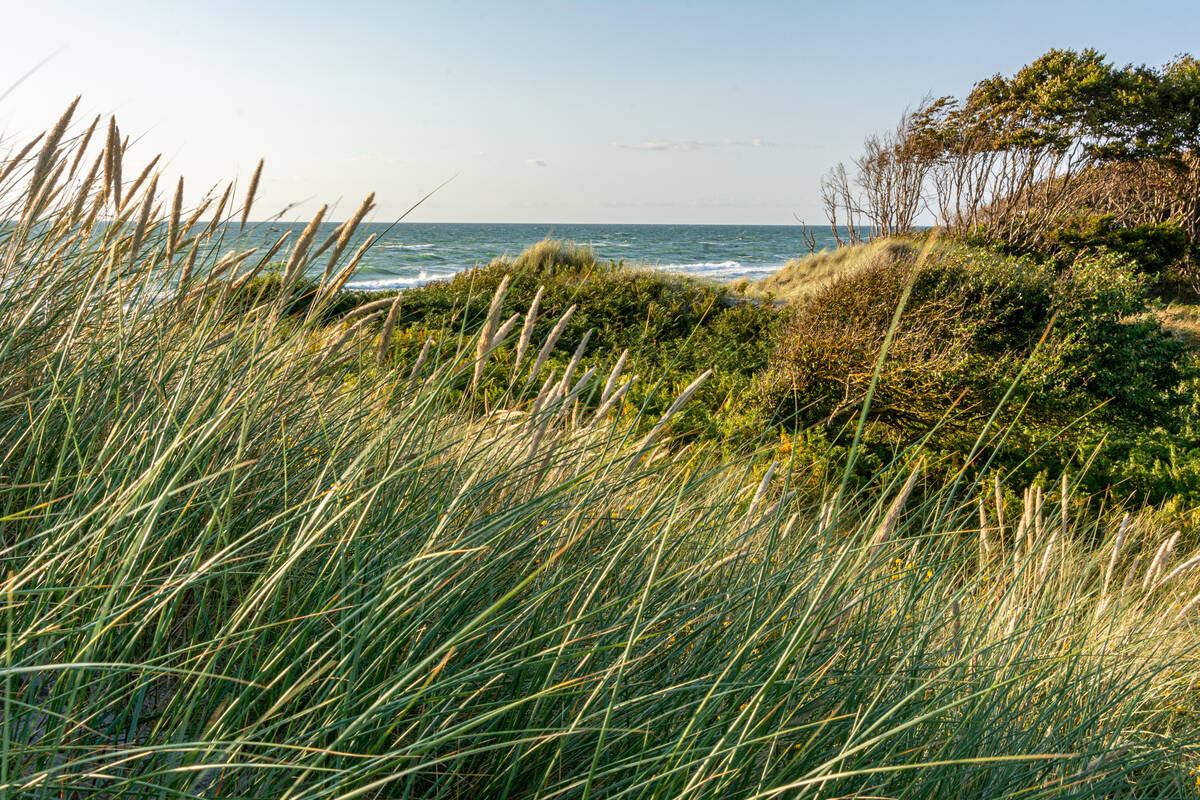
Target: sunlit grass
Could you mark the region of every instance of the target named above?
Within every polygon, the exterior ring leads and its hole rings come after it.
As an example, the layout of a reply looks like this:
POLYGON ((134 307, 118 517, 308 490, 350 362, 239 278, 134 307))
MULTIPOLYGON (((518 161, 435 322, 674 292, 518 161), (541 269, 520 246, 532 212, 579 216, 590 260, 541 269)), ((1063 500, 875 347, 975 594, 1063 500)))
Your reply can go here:
MULTIPOLYGON (((2 167, 9 223, 0 232, 0 535, 5 642, 0 790, 14 797, 1007 797, 1179 797, 1194 793, 1197 575, 1168 534, 1134 518, 1121 527, 1070 512, 1071 479, 1029 491, 1021 509, 995 501, 995 486, 926 484, 920 466, 900 459, 859 493, 792 491, 809 477, 765 455, 729 462, 710 449, 659 441, 663 427, 620 402, 621 377, 514 371, 509 391, 485 409, 464 388, 501 338, 519 339, 523 323, 497 319, 398 364, 387 351, 389 304, 328 326, 322 314, 353 255, 327 268, 320 241, 286 243, 279 253, 221 253, 222 225, 161 209, 152 182, 127 164, 115 127, 88 180, 63 122, 62 130, 2 167), (233 291, 273 258, 284 258, 283 289, 248 305, 233 291), (327 275, 306 317, 287 316, 288 292, 305 276, 327 275)), ((248 214, 231 189, 206 202, 234 224, 248 214)), ((544 341, 532 341, 522 365, 535 365, 544 341)))

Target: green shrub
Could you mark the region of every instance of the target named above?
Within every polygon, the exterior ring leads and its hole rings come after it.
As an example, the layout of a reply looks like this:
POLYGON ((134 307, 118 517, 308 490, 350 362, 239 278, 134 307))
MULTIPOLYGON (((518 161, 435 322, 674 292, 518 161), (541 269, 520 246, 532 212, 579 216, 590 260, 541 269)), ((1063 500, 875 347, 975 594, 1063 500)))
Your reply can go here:
POLYGON ((1171 222, 1125 226, 1120 225, 1115 214, 1073 218, 1061 228, 1049 234, 1050 252, 1062 261, 1073 262, 1082 254, 1103 249, 1128 257, 1141 271, 1151 275, 1166 275, 1189 254, 1189 243, 1186 231, 1178 224, 1171 222))

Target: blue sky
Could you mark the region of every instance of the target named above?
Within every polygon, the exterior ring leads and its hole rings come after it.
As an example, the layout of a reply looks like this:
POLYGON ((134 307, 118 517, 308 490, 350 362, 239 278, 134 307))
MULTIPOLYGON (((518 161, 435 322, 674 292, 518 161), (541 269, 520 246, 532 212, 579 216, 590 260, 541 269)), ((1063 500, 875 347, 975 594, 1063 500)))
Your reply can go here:
POLYGON ((46 57, 50 59, 0 102, 0 147, 7 149, 24 134, 48 126, 76 93, 86 113, 116 113, 123 131, 136 137, 135 163, 163 152, 166 180, 183 173, 193 199, 223 179, 248 176, 259 156, 267 158, 260 210, 273 212, 298 201, 297 218, 329 201, 343 218, 369 190, 379 195, 378 221, 392 220, 424 193, 455 177, 409 218, 418 221, 785 223, 820 219, 818 178, 831 164, 854 157, 864 134, 894 124, 903 110, 930 94, 962 94, 980 77, 1014 71, 1051 47, 1097 47, 1115 61, 1160 64, 1179 52, 1200 48, 1200 3, 1183 1, 814 3, 585 2, 188 2, 128 0, 40 0, 5 3, 9 32, 0 55, 0 93, 46 57))

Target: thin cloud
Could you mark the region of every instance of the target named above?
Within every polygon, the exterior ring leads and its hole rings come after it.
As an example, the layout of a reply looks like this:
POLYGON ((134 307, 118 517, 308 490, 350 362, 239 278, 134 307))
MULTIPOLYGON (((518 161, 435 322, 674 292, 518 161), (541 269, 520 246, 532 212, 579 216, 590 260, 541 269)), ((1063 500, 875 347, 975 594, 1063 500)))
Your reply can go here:
POLYGON ((612 143, 614 147, 622 149, 642 151, 691 151, 704 149, 727 148, 756 148, 775 147, 775 143, 756 138, 748 140, 729 140, 711 141, 682 139, 668 140, 656 140, 637 143, 612 143))
POLYGON ((546 160, 532 158, 525 161, 528 165, 540 167, 544 168, 548 167, 546 160))

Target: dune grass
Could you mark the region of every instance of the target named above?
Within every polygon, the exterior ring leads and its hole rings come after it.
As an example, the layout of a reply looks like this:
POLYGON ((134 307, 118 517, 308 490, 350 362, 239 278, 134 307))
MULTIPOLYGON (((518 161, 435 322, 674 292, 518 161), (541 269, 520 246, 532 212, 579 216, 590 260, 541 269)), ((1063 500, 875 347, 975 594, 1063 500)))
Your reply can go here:
MULTIPOLYGON (((903 453, 860 492, 833 481, 808 502, 803 469, 768 452, 736 460, 661 439, 663 423, 619 402, 625 378, 590 371, 546 378, 533 366, 554 335, 529 341, 505 393, 485 411, 462 388, 501 340, 522 337, 521 317, 499 318, 505 287, 477 299, 489 316, 481 334, 443 341, 410 360, 392 361, 386 340, 395 305, 323 319, 350 255, 329 269, 304 236, 288 252, 280 290, 253 304, 229 299, 274 253, 220 255, 221 226, 158 210, 152 179, 131 181, 119 135, 109 136, 90 179, 70 167, 78 154, 65 122, 36 148, 0 166, 9 222, 0 229, 0 558, 4 635, 0 792, 11 797, 511 798, 688 797, 1179 797, 1195 795, 1196 561, 1176 539, 1134 514, 1120 526, 1073 495, 1072 478, 1028 490, 1020 507, 997 499, 997 486, 928 481, 903 453), (285 313, 298 280, 325 272, 304 317, 285 313)), ((220 221, 246 218, 244 206, 214 198, 220 221)))
POLYGON ((759 281, 740 283, 737 288, 752 296, 770 296, 778 300, 795 302, 809 298, 839 279, 849 277, 867 269, 888 266, 917 257, 920 245, 904 239, 878 239, 869 243, 852 245, 824 251, 805 257, 789 260, 782 269, 759 281))

